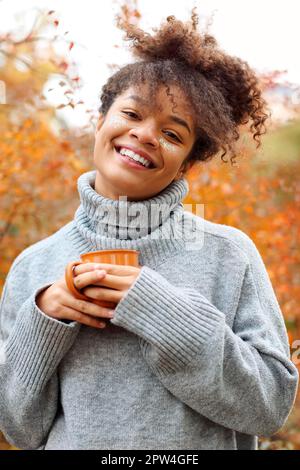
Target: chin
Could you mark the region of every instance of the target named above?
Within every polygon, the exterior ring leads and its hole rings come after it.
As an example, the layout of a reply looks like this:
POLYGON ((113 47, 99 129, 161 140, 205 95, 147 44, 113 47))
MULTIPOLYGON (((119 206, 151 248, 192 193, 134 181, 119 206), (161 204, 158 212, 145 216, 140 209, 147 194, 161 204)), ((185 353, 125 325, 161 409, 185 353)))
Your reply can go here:
MULTIPOLYGON (((135 178, 130 175, 123 175, 122 172, 116 170, 109 172, 101 172, 97 170, 100 176, 100 180, 105 181, 105 185, 111 194, 114 194, 114 198, 122 196, 127 196, 128 200, 131 199, 140 199, 144 198, 141 192, 142 187, 141 182, 136 180, 135 178)), ((98 187, 101 187, 100 183, 98 187)))

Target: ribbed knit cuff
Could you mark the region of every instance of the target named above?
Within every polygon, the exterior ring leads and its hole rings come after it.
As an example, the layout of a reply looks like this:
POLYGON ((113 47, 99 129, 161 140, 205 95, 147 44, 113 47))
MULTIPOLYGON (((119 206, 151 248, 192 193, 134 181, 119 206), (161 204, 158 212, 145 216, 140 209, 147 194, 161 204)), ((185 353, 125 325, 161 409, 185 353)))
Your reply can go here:
POLYGON ((36 296, 46 287, 44 286, 31 295, 22 306, 18 314, 15 325, 6 345, 6 360, 11 363, 12 369, 22 383, 31 390, 35 392, 41 389, 52 375, 60 362, 73 343, 80 329, 80 324, 74 321, 70 324, 66 324, 48 316, 41 311, 37 306, 35 302, 36 296))
MULTIPOLYGON (((225 315, 215 307, 202 295, 196 291, 182 289, 172 285, 161 275, 149 268, 144 266, 134 284, 116 308, 114 317, 110 322, 129 330, 139 336, 155 347, 158 354, 156 364, 161 373, 170 372, 177 370, 189 363, 195 355, 200 353, 205 344, 214 335, 218 325, 225 323, 225 315)), ((145 352, 147 353, 147 343, 144 343, 145 352)))

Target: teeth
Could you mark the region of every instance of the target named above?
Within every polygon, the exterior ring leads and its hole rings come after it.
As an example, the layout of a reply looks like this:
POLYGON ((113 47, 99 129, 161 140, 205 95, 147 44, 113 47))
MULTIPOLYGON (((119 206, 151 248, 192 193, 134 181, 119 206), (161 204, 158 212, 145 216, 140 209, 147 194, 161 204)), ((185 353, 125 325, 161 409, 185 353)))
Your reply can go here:
POLYGON ((130 150, 129 149, 121 148, 119 151, 120 154, 125 155, 138 162, 142 164, 143 166, 148 167, 150 166, 150 162, 144 158, 130 150))

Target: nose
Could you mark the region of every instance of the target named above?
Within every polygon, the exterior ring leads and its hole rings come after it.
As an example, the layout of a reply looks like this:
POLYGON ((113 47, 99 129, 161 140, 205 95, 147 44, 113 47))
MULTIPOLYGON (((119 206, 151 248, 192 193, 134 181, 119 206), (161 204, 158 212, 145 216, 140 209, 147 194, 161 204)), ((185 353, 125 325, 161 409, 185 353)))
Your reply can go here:
POLYGON ((158 137, 157 132, 155 128, 155 125, 149 121, 147 123, 145 120, 145 122, 137 124, 134 128, 130 129, 129 134, 129 135, 138 139, 140 143, 145 144, 149 144, 156 149, 159 145, 158 137))

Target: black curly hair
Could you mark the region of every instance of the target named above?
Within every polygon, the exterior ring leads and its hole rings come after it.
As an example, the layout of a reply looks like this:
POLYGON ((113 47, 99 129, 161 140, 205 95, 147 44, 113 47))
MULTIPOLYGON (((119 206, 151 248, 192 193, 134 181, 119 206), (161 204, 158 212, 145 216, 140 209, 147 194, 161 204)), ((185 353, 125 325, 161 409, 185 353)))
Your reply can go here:
POLYGON ((229 151, 231 164, 236 155, 235 143, 240 137, 239 126, 246 124, 251 120, 250 132, 257 144, 257 149, 261 145, 260 136, 266 133, 265 122, 269 115, 266 101, 263 99, 258 77, 246 62, 236 57, 230 56, 220 49, 215 38, 211 34, 197 32, 198 16, 193 7, 190 21, 185 23, 169 15, 159 28, 152 28, 156 34, 152 36, 117 15, 117 26, 126 32, 125 40, 132 41, 130 47, 134 57, 141 60, 124 66, 112 75, 102 88, 99 111, 105 116, 116 97, 132 86, 138 88, 146 84, 150 96, 155 96, 158 87, 165 84, 167 95, 173 97, 170 93, 170 85, 179 86, 190 104, 196 131, 196 139, 191 151, 185 160, 184 172, 197 161, 205 161, 210 159, 222 150, 221 160, 229 151))

